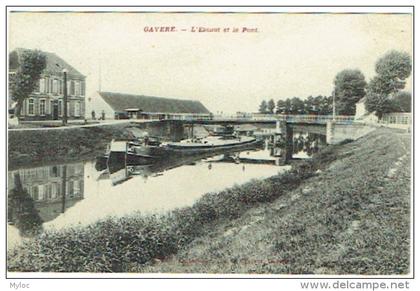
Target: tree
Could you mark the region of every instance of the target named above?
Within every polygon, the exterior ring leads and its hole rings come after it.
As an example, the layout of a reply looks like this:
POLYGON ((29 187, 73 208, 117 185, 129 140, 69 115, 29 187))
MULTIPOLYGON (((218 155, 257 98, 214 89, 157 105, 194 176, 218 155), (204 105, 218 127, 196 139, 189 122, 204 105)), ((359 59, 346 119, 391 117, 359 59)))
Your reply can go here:
POLYGON ((284 114, 285 113, 286 105, 284 100, 278 100, 277 102, 276 109, 276 113, 280 114, 284 114))
POLYGON ((405 87, 405 80, 410 76, 412 67, 410 55, 404 52, 391 51, 379 59, 376 64, 375 68, 377 75, 369 83, 367 93, 366 109, 370 112, 375 112, 379 119, 381 119, 383 114, 397 110, 395 107, 397 105, 396 98, 398 92, 405 87))
POLYGON ((290 102, 291 106, 290 112, 292 113, 290 114, 303 114, 304 112, 304 103, 301 99, 297 97, 293 97, 290 102))
POLYGON ((304 103, 304 113, 307 114, 315 114, 317 113, 316 108, 314 103, 314 99, 315 100, 313 96, 309 96, 303 101, 304 103))
POLYGON ((259 108, 259 112, 262 113, 266 113, 267 111, 267 102, 264 100, 263 100, 260 105, 259 108))
POLYGON ((356 110, 355 104, 362 98, 366 95, 365 89, 367 84, 364 76, 360 70, 354 69, 347 69, 342 71, 337 74, 334 81, 335 87, 336 106, 338 114, 347 115, 354 115, 356 110))
POLYGON ((284 113, 287 114, 291 114, 292 108, 291 99, 289 98, 288 97, 285 101, 285 106, 284 113))
POLYGON ((331 96, 320 96, 321 98, 320 105, 319 114, 324 115, 331 115, 333 111, 333 97, 331 96))
POLYGON ((394 110, 400 112, 411 112, 411 104, 412 98, 411 93, 405 91, 401 91, 396 94, 392 100, 394 104, 394 110))
POLYGON ((15 114, 18 118, 24 101, 34 90, 43 70, 45 69, 46 65, 46 57, 41 51, 37 50, 26 50, 21 53, 18 67, 15 74, 11 75, 10 84, 10 93, 12 97, 12 100, 16 102, 15 114))
POLYGON ((368 90, 366 97, 365 105, 367 110, 370 112, 375 112, 375 114, 380 120, 385 112, 386 113, 392 112, 395 106, 391 100, 388 96, 378 93, 376 93, 372 90, 368 90))
POLYGON ((375 66, 375 70, 378 76, 382 82, 377 85, 381 85, 381 92, 387 95, 391 94, 392 95, 396 93, 405 87, 405 80, 410 76, 412 67, 411 62, 411 58, 409 54, 405 52, 400 52, 393 50, 386 54, 378 60, 375 66))
POLYGON ((268 112, 272 114, 273 112, 274 114, 275 104, 275 103, 273 99, 270 99, 268 102, 267 106, 268 112))

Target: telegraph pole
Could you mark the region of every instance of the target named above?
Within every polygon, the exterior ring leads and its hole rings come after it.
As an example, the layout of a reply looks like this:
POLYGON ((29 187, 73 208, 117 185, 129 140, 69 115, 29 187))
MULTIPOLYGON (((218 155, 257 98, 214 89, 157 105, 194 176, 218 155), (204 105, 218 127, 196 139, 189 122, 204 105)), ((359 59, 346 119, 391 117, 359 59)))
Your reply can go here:
POLYGON ((63 125, 67 125, 67 118, 68 120, 67 111, 67 70, 65 69, 63 69, 63 82, 64 80, 63 89, 63 120, 62 118, 63 125))

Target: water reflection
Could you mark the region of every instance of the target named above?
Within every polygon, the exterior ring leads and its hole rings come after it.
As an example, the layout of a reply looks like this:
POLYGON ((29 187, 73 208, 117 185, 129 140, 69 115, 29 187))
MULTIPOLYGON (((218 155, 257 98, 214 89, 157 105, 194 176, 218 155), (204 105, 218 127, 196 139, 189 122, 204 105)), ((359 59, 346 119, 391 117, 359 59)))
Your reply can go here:
MULTIPOLYGON (((177 208, 191 205, 205 193, 216 192, 235 185, 244 183, 252 179, 264 179, 287 169, 288 167, 278 167, 284 149, 281 140, 267 140, 263 148, 246 150, 238 152, 226 152, 215 155, 169 158, 150 165, 127 166, 123 163, 111 164, 99 164, 94 161, 71 163, 14 170, 8 172, 9 185, 8 196, 8 225, 9 241, 32 236, 50 228, 60 229, 73 225, 85 225, 110 216, 122 216, 139 211, 143 213, 158 213, 177 208)), ((297 133, 294 137, 294 156, 306 151, 308 156, 318 151, 325 143, 323 136, 297 133)))
MULTIPOLYGON (((208 163, 207 169, 210 170, 213 168, 211 162, 220 163, 229 163, 240 164, 248 163, 259 164, 280 165, 279 160, 279 156, 272 154, 273 150, 270 148, 259 147, 247 150, 239 151, 230 150, 218 155, 214 153, 196 155, 192 156, 182 156, 168 157, 150 164, 142 165, 126 165, 123 159, 118 162, 116 161, 104 165, 103 161, 100 157, 96 162, 95 168, 99 171, 103 171, 101 175, 100 179, 107 179, 111 180, 114 186, 125 182, 136 176, 141 176, 144 180, 146 182, 149 176, 155 177, 164 173, 162 172, 185 165, 194 166, 201 161, 208 163)), ((242 167, 243 171, 245 171, 245 166, 242 167)))
POLYGON ((179 159, 169 159, 154 164, 137 166, 114 165, 98 172, 95 161, 39 167, 9 171, 8 175, 10 187, 8 193, 8 235, 9 242, 38 234, 44 229, 59 229, 74 225, 86 225, 109 216, 122 216, 139 211, 143 213, 161 213, 172 209, 191 205, 205 193, 219 191, 237 184, 241 184, 255 178, 260 179, 269 177, 287 168, 270 165, 248 164, 244 161, 232 163, 227 158, 232 155, 236 156, 257 154, 260 150, 251 150, 246 152, 236 153, 227 153, 212 157, 204 156, 179 159))
POLYGON ((298 154, 302 152, 304 152, 307 156, 311 157, 314 154, 320 151, 320 149, 321 149, 326 146, 326 136, 324 135, 309 133, 296 133, 295 135, 294 133, 293 148, 293 154, 298 154))
POLYGON ((14 173, 13 184, 14 182, 13 188, 9 190, 8 201, 8 223, 15 226, 19 231, 20 235, 24 237, 34 235, 38 233, 42 230, 42 225, 43 221, 39 214, 38 210, 35 208, 35 204, 34 200, 30 195, 27 190, 23 188, 20 177, 19 173, 14 173))
POLYGON ((15 226, 18 229, 21 236, 25 236, 32 235, 39 232, 42 228, 42 224, 52 220, 84 198, 84 163, 69 164, 39 167, 9 171, 8 176, 9 181, 8 204, 8 223, 15 226))

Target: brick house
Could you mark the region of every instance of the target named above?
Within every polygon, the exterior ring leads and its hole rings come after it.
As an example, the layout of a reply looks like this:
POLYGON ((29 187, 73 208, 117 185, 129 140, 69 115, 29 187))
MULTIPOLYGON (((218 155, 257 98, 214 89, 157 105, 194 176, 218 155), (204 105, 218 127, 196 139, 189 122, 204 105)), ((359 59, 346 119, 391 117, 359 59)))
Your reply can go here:
MULTIPOLYGON (((47 52, 43 52, 46 57, 46 67, 42 73, 39 81, 35 89, 24 102, 21 110, 21 114, 20 118, 26 120, 57 120, 62 118, 63 114, 63 69, 67 69, 67 111, 68 119, 85 119, 85 97, 86 85, 85 81, 86 77, 65 61, 53 53, 47 52)), ((13 77, 20 64, 20 57, 26 49, 18 48, 9 53, 9 79, 13 82, 13 77)), ((9 93, 9 108, 13 102, 10 102, 11 97, 9 93)))

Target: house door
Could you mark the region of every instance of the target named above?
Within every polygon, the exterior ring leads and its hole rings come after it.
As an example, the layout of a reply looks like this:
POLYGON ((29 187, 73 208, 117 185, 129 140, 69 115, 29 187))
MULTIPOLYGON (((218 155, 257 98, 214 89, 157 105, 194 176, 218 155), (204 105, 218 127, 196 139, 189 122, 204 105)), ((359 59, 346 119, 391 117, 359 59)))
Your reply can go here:
POLYGON ((52 112, 52 116, 53 120, 58 120, 58 103, 56 102, 54 102, 52 108, 53 106, 52 110, 53 108, 52 112))

